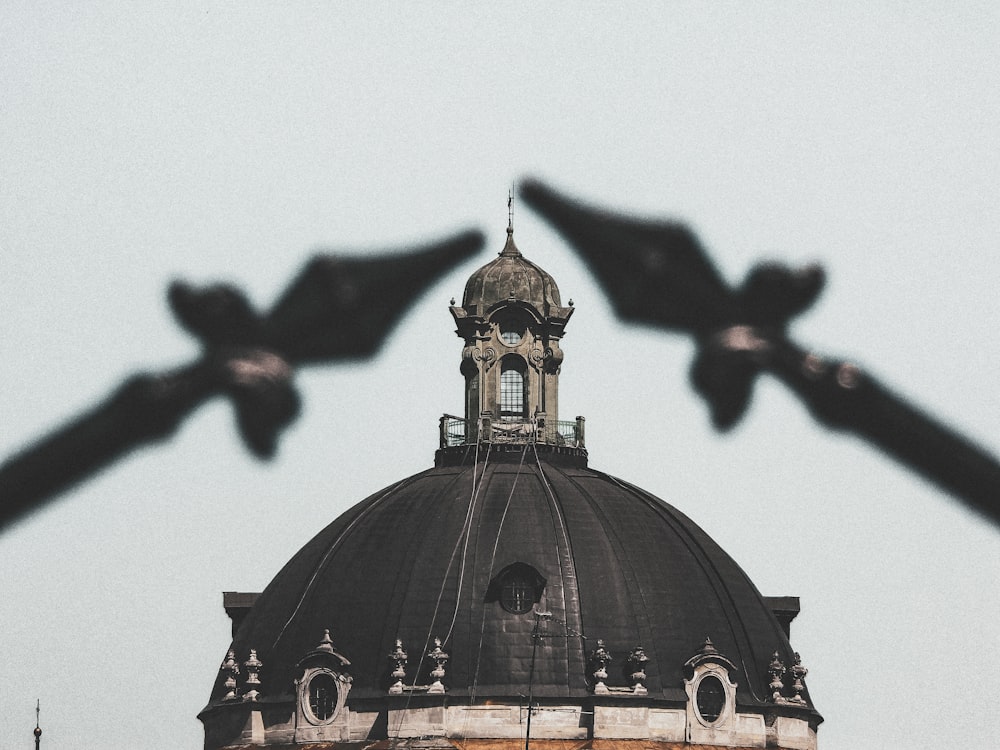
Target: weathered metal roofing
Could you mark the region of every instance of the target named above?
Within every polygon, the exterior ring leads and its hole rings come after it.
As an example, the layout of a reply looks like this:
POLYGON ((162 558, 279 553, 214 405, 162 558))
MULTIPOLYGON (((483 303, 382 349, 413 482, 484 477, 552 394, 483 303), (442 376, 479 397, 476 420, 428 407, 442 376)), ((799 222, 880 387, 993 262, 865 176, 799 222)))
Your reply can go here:
POLYGON ((475 310, 476 314, 483 315, 496 303, 512 298, 532 304, 542 316, 548 316, 550 307, 561 307, 559 290, 552 276, 522 255, 514 243, 512 229, 508 227, 508 237, 505 246, 497 258, 478 269, 468 278, 463 297, 462 306, 468 310, 475 310))
MULTIPOLYGON (((756 707, 768 702, 768 664, 774 651, 788 665, 794 654, 779 622, 745 573, 707 534, 675 508, 633 485, 526 444, 523 451, 488 457, 484 446, 477 465, 440 466, 392 484, 348 510, 301 549, 266 588, 236 634, 233 646, 240 659, 253 647, 264 665, 261 674, 265 699, 292 695, 297 663, 316 646, 325 628, 330 630, 335 648, 350 660, 353 683, 350 700, 384 696, 391 681, 388 655, 398 637, 409 655, 406 683, 428 684, 429 659, 420 660, 438 637, 450 656, 443 681, 450 695, 515 696, 526 694, 532 653, 533 613, 511 614, 486 595, 491 579, 513 562, 532 566, 547 582, 538 609, 552 613, 536 656, 532 690, 537 697, 580 697, 588 695, 588 656, 600 638, 613 655, 607 684, 627 686, 626 657, 639 644, 648 656, 646 684, 650 699, 683 703, 683 666, 707 638, 736 666, 737 704, 756 707)), ((224 695, 218 682, 211 701, 224 695)))

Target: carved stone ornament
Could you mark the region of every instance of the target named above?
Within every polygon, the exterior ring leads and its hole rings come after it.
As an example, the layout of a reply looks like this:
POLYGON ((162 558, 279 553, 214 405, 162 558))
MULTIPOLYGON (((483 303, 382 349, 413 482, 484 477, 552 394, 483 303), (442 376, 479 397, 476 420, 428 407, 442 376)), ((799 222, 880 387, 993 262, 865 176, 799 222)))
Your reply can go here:
POLYGON ((552 373, 558 373, 564 358, 564 354, 560 347, 554 344, 546 348, 544 356, 545 358, 545 367, 547 372, 552 373))
POLYGON ((779 654, 775 650, 768 668, 769 682, 769 688, 771 692, 773 702, 778 704, 787 702, 782 693, 784 686, 783 678, 787 670, 783 663, 779 658, 779 654))
POLYGON ((445 693, 445 688, 441 680, 445 677, 445 665, 448 661, 450 657, 442 648, 442 641, 438 638, 434 638, 434 647, 426 655, 434 662, 435 666, 431 672, 431 676, 434 680, 428 689, 428 693, 435 694, 445 693))
POLYGON ((463 368, 463 372, 465 363, 477 363, 481 362, 487 364, 487 370, 491 363, 495 362, 497 358, 497 354, 494 348, 489 346, 481 349, 479 346, 470 345, 463 348, 462 356, 463 368))
POLYGON ((531 350, 529 354, 529 360, 531 364, 536 370, 541 368, 544 364, 546 352, 539 347, 531 350))
POLYGON ((261 684, 259 676, 260 669, 263 665, 257 656, 257 651, 251 648, 248 660, 244 664, 247 675, 245 683, 246 690, 243 699, 246 701, 257 701, 260 696, 260 688, 261 684))
POLYGON ((769 686, 772 701, 777 704, 808 705, 808 702, 803 694, 805 690, 804 679, 809 672, 801 663, 801 658, 797 651, 794 655, 793 664, 787 668, 779 658, 779 653, 775 651, 768 669, 770 679, 769 686))
POLYGON ((393 650, 387 655, 391 665, 390 676, 394 681, 388 690, 389 694, 401 694, 403 691, 403 681, 406 676, 405 668, 408 660, 408 656, 404 649, 402 640, 396 638, 393 650))
POLYGON ((331 654, 335 653, 332 642, 332 640, 329 629, 324 629, 324 634, 315 650, 331 654))
POLYGON ((591 675, 593 683, 593 690, 594 694, 602 695, 609 694, 609 690, 605 682, 608 678, 607 667, 612 660, 612 655, 607 649, 605 643, 602 639, 598 639, 594 650, 590 656, 591 675))
POLYGON ((226 690, 223 700, 228 701, 236 700, 239 697, 237 691, 237 676, 239 673, 239 665, 235 657, 235 652, 230 649, 220 667, 220 673, 225 676, 224 683, 226 690))
POLYGON ((488 371, 497 361, 497 354, 495 349, 491 347, 486 347, 483 351, 481 357, 488 371))
POLYGON ((630 681, 633 685, 632 690, 633 694, 638 695, 647 695, 647 690, 645 686, 645 682, 647 678, 645 671, 645 664, 650 661, 642 646, 637 645, 630 653, 627 662, 630 681))
POLYGON ((789 671, 792 681, 791 689, 793 694, 789 699, 790 703, 805 705, 807 702, 802 694, 805 689, 803 680, 809 671, 801 663, 801 658, 798 652, 794 652, 794 662, 789 671))

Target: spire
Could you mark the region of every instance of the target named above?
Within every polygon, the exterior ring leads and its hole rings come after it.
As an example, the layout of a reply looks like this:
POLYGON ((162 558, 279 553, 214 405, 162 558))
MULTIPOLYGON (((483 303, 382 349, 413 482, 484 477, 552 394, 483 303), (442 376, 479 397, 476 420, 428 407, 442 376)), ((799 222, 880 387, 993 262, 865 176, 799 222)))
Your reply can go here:
POLYGON ((513 241, 513 226, 512 191, 508 192, 508 216, 507 239, 506 243, 500 254, 501 257, 523 257, 513 241))
POLYGON ((35 738, 35 746, 36 750, 39 750, 40 746, 40 739, 42 732, 40 728, 39 720, 40 708, 40 700, 36 700, 36 726, 33 733, 35 738))

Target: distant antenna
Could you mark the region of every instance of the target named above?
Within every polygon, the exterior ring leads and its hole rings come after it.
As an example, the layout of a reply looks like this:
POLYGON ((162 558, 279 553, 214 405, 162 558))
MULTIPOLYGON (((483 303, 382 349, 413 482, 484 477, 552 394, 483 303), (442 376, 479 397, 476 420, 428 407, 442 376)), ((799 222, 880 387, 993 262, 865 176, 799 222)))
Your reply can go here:
POLYGON ((40 708, 40 700, 36 699, 36 726, 33 733, 35 738, 35 746, 36 750, 40 750, 40 739, 42 732, 40 728, 39 720, 40 708))

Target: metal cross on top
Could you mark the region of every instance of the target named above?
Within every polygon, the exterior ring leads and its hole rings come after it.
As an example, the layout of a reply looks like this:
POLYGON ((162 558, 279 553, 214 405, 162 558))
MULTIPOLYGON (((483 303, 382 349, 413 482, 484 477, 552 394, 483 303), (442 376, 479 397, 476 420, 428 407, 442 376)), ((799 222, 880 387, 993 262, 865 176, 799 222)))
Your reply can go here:
POLYGON ((964 501, 996 523, 1000 523, 1000 465, 990 454, 914 407, 853 364, 822 357, 795 344, 786 335, 790 320, 813 304, 824 284, 823 271, 815 265, 796 270, 780 264, 761 264, 752 269, 740 287, 729 287, 686 225, 666 221, 637 219, 586 206, 536 181, 526 181, 520 189, 521 197, 564 236, 591 268, 621 318, 693 335, 699 349, 690 373, 694 389, 707 401, 715 426, 723 430, 733 427, 746 411, 757 374, 768 371, 796 392, 818 420, 829 427, 855 432, 964 501))

